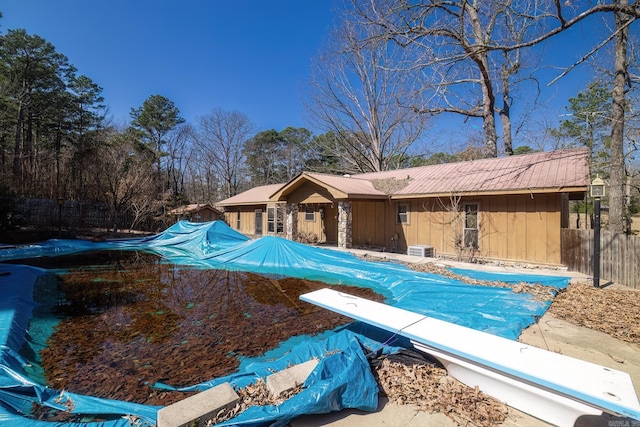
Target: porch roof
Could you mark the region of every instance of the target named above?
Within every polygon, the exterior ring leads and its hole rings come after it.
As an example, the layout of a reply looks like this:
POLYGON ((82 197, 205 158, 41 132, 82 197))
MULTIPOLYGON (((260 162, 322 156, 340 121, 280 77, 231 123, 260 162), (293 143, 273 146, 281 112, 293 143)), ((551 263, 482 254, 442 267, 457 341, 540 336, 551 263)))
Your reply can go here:
POLYGON ((354 178, 344 176, 304 172, 283 186, 271 196, 271 200, 278 201, 286 200, 286 197, 306 182, 312 182, 321 186, 327 189, 335 199, 372 198, 388 198, 387 194, 375 188, 371 180, 354 178))

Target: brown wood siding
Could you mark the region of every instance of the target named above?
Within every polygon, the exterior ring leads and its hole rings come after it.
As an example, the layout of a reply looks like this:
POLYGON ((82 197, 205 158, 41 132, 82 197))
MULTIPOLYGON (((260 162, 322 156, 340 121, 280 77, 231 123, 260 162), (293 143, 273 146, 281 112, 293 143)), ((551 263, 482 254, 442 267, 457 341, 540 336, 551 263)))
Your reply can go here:
MULTIPOLYGON (((479 257, 560 265, 560 229, 562 217, 562 207, 561 194, 546 194, 478 197, 461 199, 460 204, 461 208, 467 203, 477 203, 479 207, 479 257)), ((437 253, 452 256, 456 255, 453 226, 462 228, 462 216, 454 223, 454 213, 448 211, 446 207, 451 201, 444 199, 418 199, 405 202, 410 206, 409 225, 396 224, 396 202, 379 204, 387 211, 388 228, 398 234, 398 252, 405 252, 410 245, 429 245, 434 247, 437 253)), ((388 248, 392 235, 386 235, 372 225, 373 217, 377 222, 380 214, 374 207, 375 202, 354 202, 354 245, 369 244, 388 248)))
POLYGON ((228 225, 233 229, 245 235, 255 237, 255 210, 260 208, 263 212, 262 223, 263 235, 266 235, 266 206, 262 205, 255 206, 229 207, 225 208, 224 217, 228 225), (240 211, 240 228, 237 227, 237 212, 240 211))
POLYGON ((220 218, 217 212, 209 209, 202 209, 202 210, 195 212, 189 214, 189 220, 193 222, 207 222, 214 221, 220 218))
POLYGON ((526 214, 519 211, 521 203, 520 204, 517 197, 508 197, 508 208, 507 215, 509 219, 507 225, 506 232, 508 236, 506 244, 507 244, 506 259, 512 259, 514 260, 521 259, 522 254, 526 254, 527 243, 526 214))
MULTIPOLYGON (((299 207, 298 218, 298 233, 303 237, 310 240, 312 242, 324 243, 332 240, 328 240, 327 231, 327 222, 332 220, 335 215, 331 213, 331 204, 312 204, 314 205, 302 205, 299 207), (312 207, 314 211, 314 221, 306 221, 306 210, 307 206, 312 207), (324 210, 322 216, 320 210, 324 210), (315 241, 313 239, 315 235, 315 241)), ((333 241, 334 243, 337 239, 337 233, 333 241)), ((332 228, 337 230, 337 226, 332 228)))
POLYGON ((550 210, 547 211, 547 259, 553 260, 553 264, 561 264, 561 229, 563 228, 563 224, 567 223, 563 205, 563 199, 562 195, 554 197, 552 195, 548 195, 551 199, 549 206, 550 210))
POLYGON ((502 252, 506 252, 505 232, 506 228, 506 210, 507 206, 503 198, 493 198, 484 200, 479 206, 479 222, 481 229, 480 237, 484 237, 481 241, 480 250, 489 257, 495 257, 502 252))
POLYGON ((325 188, 311 182, 306 182, 287 196, 287 202, 296 204, 307 203, 331 203, 333 200, 331 193, 325 188))
POLYGON ((391 245, 390 237, 391 233, 387 225, 387 211, 385 208, 386 201, 356 201, 352 203, 352 246, 375 246, 390 249, 391 245))
POLYGON ((538 220, 540 214, 536 209, 536 201, 531 202, 530 199, 519 197, 519 202, 520 206, 524 207, 525 215, 524 213, 525 222, 524 226, 526 243, 524 254, 517 254, 518 258, 516 259, 527 259, 527 254, 529 257, 529 261, 541 262, 541 258, 537 253, 537 246, 535 243, 536 235, 543 235, 544 231, 540 229, 542 222, 538 220))

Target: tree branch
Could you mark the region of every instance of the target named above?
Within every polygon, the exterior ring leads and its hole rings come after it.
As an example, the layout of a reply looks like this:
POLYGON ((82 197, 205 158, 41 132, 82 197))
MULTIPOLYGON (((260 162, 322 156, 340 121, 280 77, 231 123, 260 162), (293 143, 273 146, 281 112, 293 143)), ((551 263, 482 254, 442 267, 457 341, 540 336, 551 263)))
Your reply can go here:
POLYGON ((628 27, 637 18, 632 18, 624 24, 598 45, 569 67, 563 72, 546 85, 550 86, 560 79, 566 75, 573 69, 580 64, 585 61, 594 54, 605 45, 614 38, 624 29, 628 27))

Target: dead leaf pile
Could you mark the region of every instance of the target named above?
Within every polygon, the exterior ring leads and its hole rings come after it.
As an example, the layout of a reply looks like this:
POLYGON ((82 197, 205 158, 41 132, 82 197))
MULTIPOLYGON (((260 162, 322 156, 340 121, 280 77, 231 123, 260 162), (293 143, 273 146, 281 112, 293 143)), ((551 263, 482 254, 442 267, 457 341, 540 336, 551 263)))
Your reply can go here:
POLYGON ((407 175, 407 178, 403 179, 390 178, 382 179, 375 179, 371 181, 374 188, 387 194, 392 194, 403 188, 407 186, 411 180, 407 175))
POLYGON ((407 266, 414 271, 426 272, 435 274, 462 282, 462 283, 479 286, 488 286, 506 288, 511 288, 514 293, 530 293, 537 301, 548 301, 553 299, 556 293, 555 289, 540 284, 520 283, 516 284, 494 281, 487 281, 471 278, 457 274, 445 268, 432 263, 423 263, 417 264, 408 262, 407 266))
POLYGON ((586 284, 570 284, 567 289, 557 295, 548 312, 558 318, 562 319, 579 326, 583 326, 606 333, 623 341, 640 345, 640 291, 631 289, 599 288, 586 284))
POLYGON ((264 380, 260 379, 255 383, 247 386, 236 391, 241 400, 234 407, 222 410, 212 419, 207 422, 207 426, 211 426, 224 421, 234 418, 247 409, 252 406, 256 406, 279 405, 302 391, 302 384, 296 384, 295 388, 283 392, 278 396, 274 396, 268 389, 264 380))
POLYGON ((469 387, 448 376, 445 369, 434 366, 416 364, 411 366, 386 359, 374 369, 374 373, 383 392, 391 401, 401 404, 415 404, 422 410, 430 412, 442 412, 459 425, 487 427, 502 423, 506 418, 508 411, 507 406, 495 399, 483 393, 478 389, 469 387))

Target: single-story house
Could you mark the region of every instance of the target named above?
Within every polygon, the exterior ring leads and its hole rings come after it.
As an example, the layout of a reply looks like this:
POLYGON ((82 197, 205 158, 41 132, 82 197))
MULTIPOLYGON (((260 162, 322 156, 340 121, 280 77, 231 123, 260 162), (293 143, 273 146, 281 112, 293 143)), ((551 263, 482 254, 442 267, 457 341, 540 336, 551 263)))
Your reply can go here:
POLYGON ((209 204, 191 204, 187 205, 184 205, 169 211, 168 215, 176 216, 177 220, 188 220, 192 222, 210 222, 224 217, 224 213, 209 204))
POLYGON ((583 200, 590 182, 587 149, 570 149, 472 161, 434 165, 389 171, 341 176, 304 172, 287 183, 257 187, 218 203, 231 227, 250 236, 277 235, 291 239, 329 243, 345 248, 356 247, 376 247, 389 251, 406 252, 410 246, 430 247, 438 254, 457 256, 464 254, 483 258, 551 264, 561 264, 560 229, 569 227, 569 200, 583 200))

